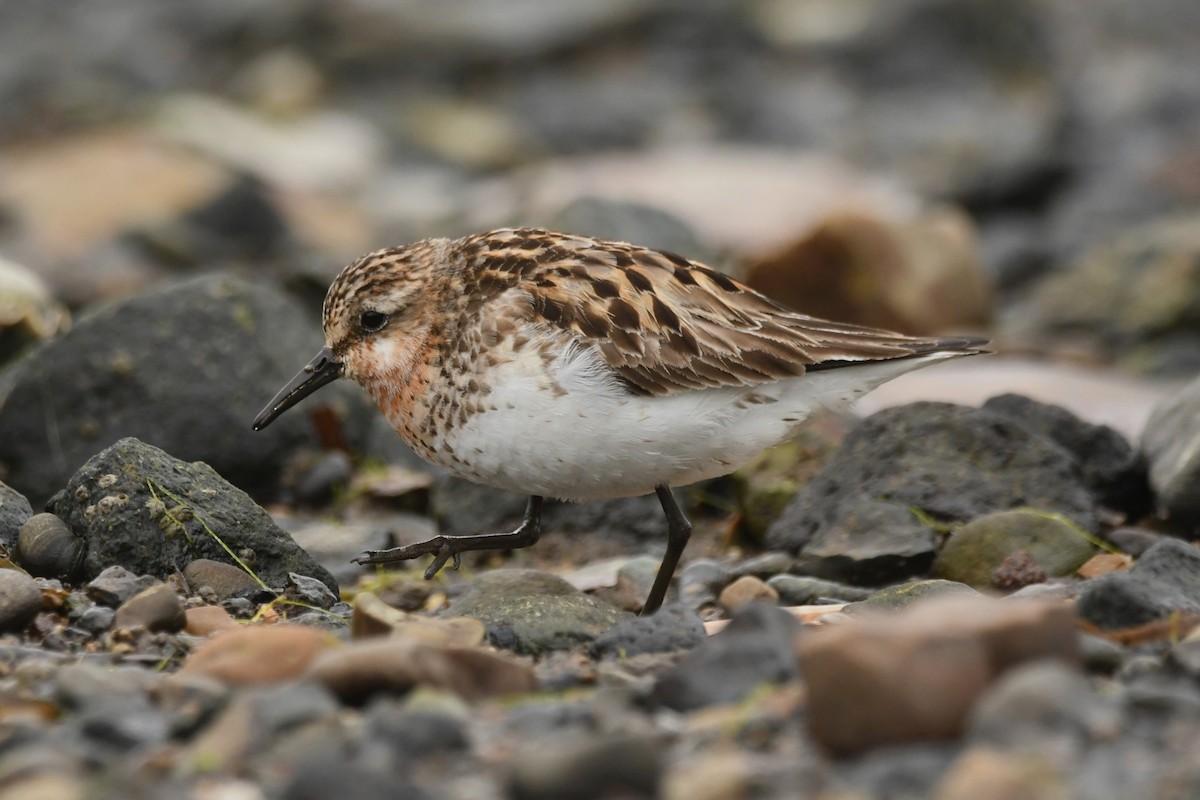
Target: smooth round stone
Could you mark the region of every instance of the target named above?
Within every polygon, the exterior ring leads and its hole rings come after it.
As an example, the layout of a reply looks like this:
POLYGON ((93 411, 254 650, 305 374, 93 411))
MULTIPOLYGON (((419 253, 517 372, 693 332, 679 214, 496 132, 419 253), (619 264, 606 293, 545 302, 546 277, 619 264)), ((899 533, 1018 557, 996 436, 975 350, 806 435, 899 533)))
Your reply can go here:
POLYGON ((9 569, 0 569, 0 631, 20 631, 32 622, 42 608, 42 600, 41 593, 33 579, 17 570, 9 569))
POLYGON ((183 571, 183 576, 193 591, 197 591, 202 587, 209 587, 221 601, 230 598, 241 592, 254 591, 261 588, 255 579, 238 566, 210 559, 196 559, 187 564, 183 571))
POLYGON ((173 587, 168 584, 158 584, 142 591, 121 605, 116 611, 113 622, 114 627, 118 629, 135 629, 139 628, 151 631, 177 632, 183 629, 187 622, 184 606, 173 587))

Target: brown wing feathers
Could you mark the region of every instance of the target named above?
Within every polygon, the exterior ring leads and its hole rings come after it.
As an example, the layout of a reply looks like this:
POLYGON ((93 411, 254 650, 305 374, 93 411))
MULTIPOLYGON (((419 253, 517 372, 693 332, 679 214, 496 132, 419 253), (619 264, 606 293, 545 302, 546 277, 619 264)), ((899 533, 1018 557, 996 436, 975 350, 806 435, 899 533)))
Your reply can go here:
POLYGON ((920 338, 813 318, 792 311, 720 273, 676 255, 628 245, 525 229, 502 232, 512 240, 479 249, 482 267, 494 272, 498 264, 511 264, 514 247, 520 254, 521 270, 510 270, 511 288, 527 292, 532 300, 531 313, 595 343, 605 360, 635 392, 656 395, 709 387, 755 385, 802 374, 808 369, 820 369, 869 360, 910 357, 940 350, 974 351, 983 340, 920 338))

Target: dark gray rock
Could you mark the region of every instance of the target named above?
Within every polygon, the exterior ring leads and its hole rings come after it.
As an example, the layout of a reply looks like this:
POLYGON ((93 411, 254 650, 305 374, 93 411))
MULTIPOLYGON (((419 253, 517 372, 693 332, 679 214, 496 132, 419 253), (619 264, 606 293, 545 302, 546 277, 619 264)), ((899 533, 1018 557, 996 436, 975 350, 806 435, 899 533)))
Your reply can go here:
POLYGON ((655 703, 680 711, 689 711, 713 704, 737 702, 760 684, 782 682, 798 677, 799 669, 793 647, 793 639, 800 630, 800 623, 787 612, 769 604, 751 603, 737 610, 728 625, 720 632, 712 636, 659 676, 652 693, 655 703))
POLYGON ((320 759, 303 762, 287 781, 279 795, 280 800, 327 800, 334 797, 356 798, 356 800, 425 800, 428 796, 405 778, 368 769, 348 762, 331 753, 327 761, 320 759))
POLYGON ((1088 423, 1062 407, 1038 402, 1025 396, 1009 393, 990 398, 982 405, 982 410, 1009 417, 1039 434, 1057 443, 1073 455, 1082 478, 1100 505, 1124 513, 1129 519, 1138 519, 1152 510, 1154 499, 1150 486, 1146 459, 1117 431, 1107 426, 1088 423))
POLYGON ((872 593, 871 589, 846 585, 809 576, 783 574, 772 576, 766 583, 779 594, 780 603, 784 605, 806 605, 829 601, 853 602, 867 599, 872 593))
POLYGON ((80 614, 76 622, 79 628, 93 635, 105 632, 112 626, 116 611, 111 607, 100 605, 94 605, 89 607, 80 614))
POLYGON ((689 561, 677 575, 679 603, 689 608, 698 609, 703 606, 715 604, 720 590, 724 588, 729 578, 729 572, 724 566, 710 559, 701 558, 689 561))
POLYGON ((623 658, 651 652, 668 652, 695 647, 708 639, 703 623, 693 610, 679 604, 666 604, 652 615, 623 620, 597 637, 589 650, 594 658, 612 657, 623 658))
POLYGON ((1166 618, 1179 611, 1200 612, 1200 548, 1175 539, 1164 539, 1146 552, 1128 571, 1110 573, 1088 581, 1078 599, 1077 610, 1081 617, 1103 629, 1112 629, 1130 627, 1166 618))
POLYGON ((205 463, 184 463, 159 449, 127 437, 90 459, 70 480, 66 488, 53 498, 50 505, 88 545, 82 569, 86 577, 96 576, 106 567, 119 564, 135 572, 167 577, 195 558, 229 561, 225 547, 240 555, 269 586, 284 587, 290 572, 316 577, 336 592, 337 585, 332 576, 294 543, 248 495, 227 482, 205 463))
POLYGON ((1019 666, 1007 673, 976 702, 969 723, 969 737, 1005 750, 1018 746, 1035 747, 1058 739, 1077 747, 1086 746, 1093 739, 1110 736, 1119 726, 1119 710, 1112 700, 1100 697, 1092 687, 1087 677, 1061 662, 1045 660, 1019 666))
POLYGON ((680 254, 703 263, 716 265, 717 254, 701 242, 694 231, 685 223, 671 214, 644 204, 590 196, 577 198, 543 224, 552 229, 616 241, 631 242, 647 247, 680 254))
POLYGON ((143 590, 159 583, 159 579, 149 575, 137 575, 121 566, 115 565, 103 569, 86 587, 88 596, 96 602, 115 608, 119 606, 143 590))
POLYGON ((778 552, 767 552, 740 561, 730 566, 728 574, 732 580, 746 575, 750 575, 766 580, 774 576, 788 573, 795 561, 794 557, 788 553, 778 552))
POLYGON ((526 569, 494 570, 479 577, 464 594, 453 601, 446 613, 452 616, 469 616, 484 621, 489 641, 495 646, 528 655, 536 655, 555 650, 569 649, 590 642, 602 633, 631 615, 582 593, 557 576, 526 569))
POLYGON ((42 608, 42 600, 41 593, 33 579, 19 571, 14 569, 0 569, 0 631, 21 631, 35 618, 42 608))
POLYGON ((21 493, 4 483, 0 481, 0 545, 7 549, 11 552, 15 547, 20 527, 33 513, 30 503, 21 493))
POLYGON ((323 609, 328 609, 338 602, 338 597, 321 581, 307 576, 294 573, 289 573, 288 582, 285 592, 288 598, 323 609))
MULTIPOLYGON (((1015 341, 1076 339, 1103 358, 1120 362, 1126 369, 1143 373, 1193 377, 1200 368, 1200 334, 1195 323, 1196 308, 1200 306, 1200 224, 1193 213, 1177 213, 1132 227, 1133 217, 1122 217, 1119 225, 1099 232, 1096 239, 1087 243, 1087 252, 1043 280, 1023 299, 1019 314, 1014 313, 1007 329, 1015 341)), ((1200 121, 1200 100, 1196 117, 1200 121)), ((1154 210, 1157 215, 1169 209, 1154 210)))
POLYGON ((1064 448, 1007 416, 951 404, 921 402, 877 412, 853 429, 839 449, 768 531, 768 545, 801 553, 799 569, 820 577, 869 585, 899 580, 928 571, 934 559, 937 537, 931 525, 968 521, 987 513, 1025 506, 1063 514, 1091 532, 1097 528, 1093 496, 1081 478, 1075 460, 1064 448))
POLYGON ((366 735, 364 739, 367 746, 383 751, 386 762, 397 766, 414 763, 439 754, 456 754, 467 750, 469 745, 466 727, 462 719, 447 713, 406 709, 402 707, 391 697, 371 701, 364 713, 366 735))
MULTIPOLYGON (((44 504, 92 454, 124 437, 134 436, 189 461, 204 460, 233 483, 263 499, 275 495, 284 461, 300 447, 316 448, 316 435, 303 407, 284 416, 263 432, 253 433, 248 426, 255 415, 320 348, 323 339, 314 321, 293 301, 278 292, 218 273, 151 291, 86 315, 67 333, 40 346, 13 368, 12 388, 0 409, 0 458, 16 487, 36 505, 44 504)), ((366 423, 365 401, 349 387, 329 387, 306 407, 333 407, 346 422, 346 435, 357 442, 366 423)))

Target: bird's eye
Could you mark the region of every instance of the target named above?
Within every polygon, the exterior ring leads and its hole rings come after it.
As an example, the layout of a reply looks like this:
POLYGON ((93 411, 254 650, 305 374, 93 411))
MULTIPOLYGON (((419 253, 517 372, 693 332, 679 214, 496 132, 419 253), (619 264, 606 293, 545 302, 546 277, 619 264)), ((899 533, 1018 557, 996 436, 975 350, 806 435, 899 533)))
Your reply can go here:
POLYGON ((388 316, 381 312, 373 310, 367 310, 362 313, 360 317, 360 325, 364 331, 371 333, 381 330, 388 322, 388 316))

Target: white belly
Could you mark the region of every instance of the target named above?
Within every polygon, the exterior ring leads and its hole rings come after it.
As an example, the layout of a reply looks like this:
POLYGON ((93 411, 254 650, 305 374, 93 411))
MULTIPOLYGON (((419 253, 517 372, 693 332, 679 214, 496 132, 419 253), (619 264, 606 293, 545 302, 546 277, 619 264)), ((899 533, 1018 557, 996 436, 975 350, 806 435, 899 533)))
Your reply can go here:
POLYGON ((569 500, 589 500, 648 494, 659 484, 678 486, 729 473, 766 448, 789 439, 798 423, 818 409, 843 406, 881 383, 950 354, 874 363, 817 372, 758 387, 710 389, 684 392, 664 397, 633 396, 611 377, 595 353, 575 349, 552 364, 558 391, 519 365, 490 372, 489 407, 446 434, 445 441, 461 461, 444 465, 463 478, 512 491, 569 500))

